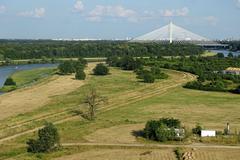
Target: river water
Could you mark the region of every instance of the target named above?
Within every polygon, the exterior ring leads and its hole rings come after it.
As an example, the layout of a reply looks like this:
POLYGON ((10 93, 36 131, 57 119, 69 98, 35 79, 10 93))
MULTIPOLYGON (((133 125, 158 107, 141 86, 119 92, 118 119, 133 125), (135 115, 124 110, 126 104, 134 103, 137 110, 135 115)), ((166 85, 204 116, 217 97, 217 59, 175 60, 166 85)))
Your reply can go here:
POLYGON ((230 53, 234 54, 232 55, 236 57, 239 56, 240 56, 240 52, 239 51, 237 52, 231 52, 232 51, 226 50, 211 50, 212 52, 219 53, 223 53, 225 57, 227 57, 229 53, 230 53))
MULTIPOLYGON (((24 65, 16 65, 4 66, 0 67, 0 88, 3 87, 4 83, 5 83, 6 79, 14 73, 18 71, 29 70, 33 69, 42 68, 55 67, 59 64, 28 64, 24 65)), ((0 93, 0 95, 2 94, 4 93, 0 93)))

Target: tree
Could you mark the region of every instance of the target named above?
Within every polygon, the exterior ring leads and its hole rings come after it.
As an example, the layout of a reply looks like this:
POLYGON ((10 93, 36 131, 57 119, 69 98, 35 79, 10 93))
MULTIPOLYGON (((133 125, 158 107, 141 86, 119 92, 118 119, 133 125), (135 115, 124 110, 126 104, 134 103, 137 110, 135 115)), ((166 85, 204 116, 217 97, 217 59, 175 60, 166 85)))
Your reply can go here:
POLYGON ((94 75, 105 75, 109 74, 109 70, 108 67, 101 63, 100 64, 96 64, 98 65, 93 69, 94 75))
POLYGON ((4 59, 4 55, 0 54, 0 61, 3 61, 4 59))
POLYGON ((173 140, 176 139, 176 134, 175 129, 177 129, 181 128, 181 123, 178 119, 168 118, 162 118, 157 121, 155 120, 151 120, 146 123, 144 130, 144 136, 148 139, 164 142, 169 140, 173 140))
POLYGON ((61 63, 58 68, 61 74, 65 75, 74 73, 75 71, 73 63, 70 61, 66 61, 62 63, 61 63))
POLYGON ((16 84, 16 82, 10 77, 8 78, 7 78, 4 84, 4 85, 9 86, 15 86, 16 84))
POLYGON ((86 75, 83 69, 78 69, 76 72, 75 78, 78 80, 85 80, 86 76, 86 75))
POLYGON ((132 56, 124 56, 124 57, 120 59, 120 65, 121 69, 126 70, 135 70, 141 67, 142 65, 142 63, 140 59, 135 60, 132 56))
POLYGON ((151 73, 146 73, 143 75, 143 79, 145 83, 154 83, 155 82, 155 78, 153 74, 151 73))
POLYGON ((203 128, 200 124, 196 124, 196 127, 192 129, 192 133, 200 136, 201 135, 201 131, 203 128))
POLYGON ((56 148, 60 146, 60 137, 58 133, 57 128, 51 123, 46 123, 44 128, 39 130, 38 133, 38 138, 37 140, 33 139, 29 139, 27 142, 28 148, 27 146, 27 150, 28 152, 37 153, 41 153, 49 152, 56 148))
POLYGON ((88 114, 90 120, 93 120, 95 118, 96 114, 97 107, 102 103, 106 101, 106 99, 105 98, 98 95, 96 90, 93 88, 91 88, 89 93, 87 94, 85 98, 85 102, 88 106, 89 107, 88 112, 89 116, 88 114))
POLYGON ((166 142, 166 141, 175 139, 176 134, 174 128, 168 128, 165 124, 161 123, 156 132, 157 140, 161 142, 166 142))
POLYGON ((217 57, 220 58, 224 58, 225 57, 223 53, 217 53, 217 57))
POLYGON ((107 57, 106 63, 110 66, 113 67, 118 67, 119 62, 119 58, 116 56, 109 56, 111 57, 107 57))
POLYGON ((228 55, 228 58, 233 58, 234 57, 233 53, 230 52, 228 55))

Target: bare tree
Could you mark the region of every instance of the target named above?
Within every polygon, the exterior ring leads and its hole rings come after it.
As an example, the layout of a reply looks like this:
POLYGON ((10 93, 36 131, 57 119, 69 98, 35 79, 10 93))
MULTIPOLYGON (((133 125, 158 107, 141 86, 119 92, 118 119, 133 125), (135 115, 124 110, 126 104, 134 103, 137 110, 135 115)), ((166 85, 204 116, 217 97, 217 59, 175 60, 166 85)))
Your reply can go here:
POLYGON ((89 92, 86 96, 85 99, 85 103, 88 104, 89 108, 88 115, 89 113, 89 119, 92 120, 95 118, 96 114, 97 107, 101 104, 105 102, 106 102, 106 98, 99 96, 96 90, 97 89, 91 88, 89 92))

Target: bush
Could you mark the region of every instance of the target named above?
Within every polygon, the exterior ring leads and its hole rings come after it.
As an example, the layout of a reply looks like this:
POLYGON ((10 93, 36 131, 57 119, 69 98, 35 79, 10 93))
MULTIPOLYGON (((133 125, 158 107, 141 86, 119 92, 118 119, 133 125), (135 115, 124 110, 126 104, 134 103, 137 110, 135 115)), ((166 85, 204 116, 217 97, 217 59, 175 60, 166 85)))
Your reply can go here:
POLYGON ((94 75, 105 75, 109 74, 109 70, 108 67, 101 63, 99 64, 93 69, 94 75))
POLYGON ((78 80, 85 80, 86 76, 86 75, 83 69, 78 69, 76 72, 75 78, 78 80))
POLYGON ((172 119, 167 118, 163 118, 157 121, 155 120, 148 121, 145 126, 144 131, 144 136, 148 139, 164 142, 169 140, 173 140, 176 139, 176 135, 175 130, 176 128, 180 128, 181 126, 180 121, 176 119, 170 118, 172 119))
POLYGON ((75 71, 75 69, 72 61, 66 61, 62 63, 58 66, 58 68, 61 74, 65 75, 74 73, 75 71))
POLYGON ((27 142, 28 148, 27 146, 27 151, 33 153, 43 153, 52 151, 54 149, 59 146, 60 138, 56 127, 51 123, 47 123, 44 128, 39 130, 38 133, 38 138, 37 140, 31 139, 30 138, 27 142))
POLYGON ((182 160, 183 158, 184 153, 182 148, 176 148, 174 151, 174 152, 176 156, 177 160, 182 160))
POLYGON ((120 64, 121 69, 126 70, 135 70, 141 67, 142 65, 142 61, 139 59, 135 60, 133 57, 129 56, 124 56, 126 57, 121 58, 119 64, 120 62, 119 66, 120 64))
POLYGON ((201 131, 203 128, 204 127, 200 126, 200 124, 197 124, 195 128, 192 129, 192 133, 197 135, 201 136, 201 131))
POLYGON ((15 86, 16 84, 16 82, 10 77, 8 78, 7 78, 4 84, 6 86, 15 86))
POLYGON ((119 59, 117 56, 111 56, 107 58, 106 62, 109 66, 114 67, 119 67, 120 60, 119 59))
POLYGON ((174 128, 171 128, 171 129, 166 126, 165 124, 161 123, 156 132, 156 137, 158 141, 162 142, 166 142, 166 141, 175 139, 176 135, 174 128))
POLYGON ((146 73, 143 75, 143 79, 145 83, 154 83, 155 82, 155 78, 153 74, 151 73, 146 73))
POLYGON ((155 79, 164 79, 168 78, 168 75, 164 73, 159 69, 161 68, 156 67, 152 67, 151 69, 151 73, 154 75, 155 79))

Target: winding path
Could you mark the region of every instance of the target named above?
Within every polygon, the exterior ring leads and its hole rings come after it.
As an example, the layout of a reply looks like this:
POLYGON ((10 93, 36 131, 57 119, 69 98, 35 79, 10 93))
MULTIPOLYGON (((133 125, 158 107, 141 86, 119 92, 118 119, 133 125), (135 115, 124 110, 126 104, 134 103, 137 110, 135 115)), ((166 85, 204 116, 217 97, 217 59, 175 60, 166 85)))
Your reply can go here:
MULTIPOLYGON (((161 83, 151 86, 155 88, 154 89, 148 92, 143 93, 139 92, 136 96, 135 94, 129 97, 128 97, 127 101, 124 97, 124 102, 119 104, 119 100, 117 105, 114 102, 109 105, 104 106, 106 107, 99 108, 99 112, 105 112, 122 106, 126 106, 128 104, 134 103, 145 99, 150 98, 154 96, 163 94, 170 90, 171 89, 180 86, 185 83, 193 80, 196 78, 194 75, 187 73, 175 71, 172 72, 180 73, 181 77, 177 77, 177 81, 174 82, 176 83, 167 83, 164 87, 160 85, 161 83)), ((0 139, 0 144, 10 140, 14 139, 23 135, 31 133, 36 131, 43 127, 44 126, 41 126, 30 130, 24 131, 20 133, 17 133, 13 135, 0 139)), ((79 118, 79 116, 70 116, 72 117, 65 118, 61 120, 55 121, 54 124, 59 124, 64 122, 69 121, 76 118, 79 118)), ((131 95, 131 90, 130 93, 123 96, 127 96, 131 95)), ((80 86, 84 84, 82 83, 80 84, 79 81, 80 86)), ((76 87, 73 83, 74 88, 76 88, 76 87)), ((26 100, 28 100, 28 97, 26 97, 26 100)), ((18 125, 18 127, 21 127, 21 125, 18 125)), ((29 90, 31 91, 30 87, 29 90)), ((27 91, 25 92, 28 92, 28 88, 27 91)), ((137 92, 135 91, 134 91, 132 92, 137 92)))

